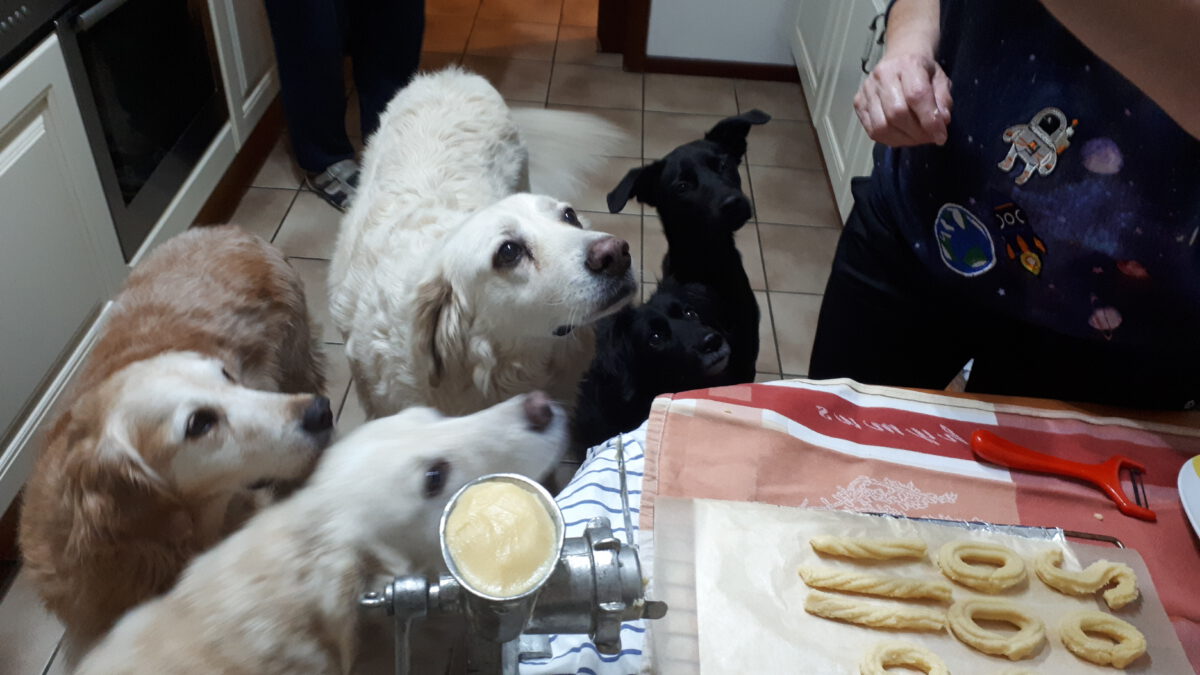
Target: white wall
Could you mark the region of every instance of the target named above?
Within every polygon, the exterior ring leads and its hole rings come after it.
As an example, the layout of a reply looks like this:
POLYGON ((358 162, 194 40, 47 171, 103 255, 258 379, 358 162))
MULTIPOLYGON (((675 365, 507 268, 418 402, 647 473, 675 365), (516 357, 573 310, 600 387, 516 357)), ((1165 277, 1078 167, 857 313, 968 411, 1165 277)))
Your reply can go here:
POLYGON ((652 0, 646 55, 652 56, 789 65, 795 64, 789 46, 790 30, 794 30, 797 0, 652 0))

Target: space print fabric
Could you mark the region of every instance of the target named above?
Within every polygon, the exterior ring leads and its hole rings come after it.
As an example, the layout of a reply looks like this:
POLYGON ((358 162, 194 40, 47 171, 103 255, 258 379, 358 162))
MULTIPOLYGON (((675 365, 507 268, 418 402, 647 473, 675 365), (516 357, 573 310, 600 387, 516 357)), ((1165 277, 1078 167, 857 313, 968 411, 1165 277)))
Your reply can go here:
POLYGON ((877 148, 874 207, 885 214, 942 288, 950 289, 957 301, 992 310, 1069 335, 1136 346, 1193 343, 1200 334, 1200 142, 1185 132, 1142 92, 1086 48, 1034 0, 950 0, 942 3, 942 37, 938 58, 952 82, 953 107, 948 141, 943 147, 877 148))

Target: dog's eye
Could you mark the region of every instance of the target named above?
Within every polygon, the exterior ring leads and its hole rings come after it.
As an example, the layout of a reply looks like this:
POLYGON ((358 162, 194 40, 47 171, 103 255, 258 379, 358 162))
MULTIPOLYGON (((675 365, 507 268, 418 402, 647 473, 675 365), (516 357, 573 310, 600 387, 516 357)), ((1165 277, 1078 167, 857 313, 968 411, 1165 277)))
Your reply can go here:
POLYGON ((218 423, 218 415, 213 409, 201 408, 192 413, 188 419, 185 431, 185 437, 190 439, 202 436, 210 431, 218 423))
POLYGON ((438 460, 429 466, 425 473, 423 491, 425 498, 431 498, 440 495, 443 491, 447 483, 450 469, 449 463, 444 460, 438 460))
POLYGON ((665 340, 665 336, 663 332, 659 331, 652 331, 649 336, 649 344, 652 346, 656 346, 661 344, 665 340))
POLYGON ((563 221, 577 227, 582 227, 576 212, 573 208, 567 207, 563 210, 562 217, 563 221))
POLYGON ((503 267, 510 267, 516 264, 520 260, 526 249, 521 243, 514 241, 505 241, 497 250, 494 256, 493 266, 498 268, 503 267))
POLYGON ((698 320, 698 314, 693 310, 689 308, 685 308, 683 312, 684 318, 692 320, 698 320))
POLYGON ((674 183, 672 187, 676 193, 685 193, 691 189, 691 185, 685 181, 679 181, 674 183))

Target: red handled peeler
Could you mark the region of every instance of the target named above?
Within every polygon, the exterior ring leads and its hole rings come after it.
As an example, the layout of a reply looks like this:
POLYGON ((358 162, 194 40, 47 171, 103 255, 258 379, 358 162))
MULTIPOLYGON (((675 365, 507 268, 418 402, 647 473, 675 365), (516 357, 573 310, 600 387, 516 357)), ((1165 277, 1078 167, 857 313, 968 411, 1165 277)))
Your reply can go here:
POLYGON ((1113 500, 1122 514, 1152 522, 1156 520, 1156 513, 1148 507, 1148 502, 1141 476, 1146 470, 1144 465, 1122 455, 1116 455, 1101 464, 1086 464, 1039 453, 1002 438, 986 430, 976 430, 971 439, 971 448, 978 457, 998 465, 1032 472, 1070 477, 1090 482, 1104 491, 1113 500), (1128 468, 1136 504, 1130 501, 1121 486, 1121 468, 1128 468))

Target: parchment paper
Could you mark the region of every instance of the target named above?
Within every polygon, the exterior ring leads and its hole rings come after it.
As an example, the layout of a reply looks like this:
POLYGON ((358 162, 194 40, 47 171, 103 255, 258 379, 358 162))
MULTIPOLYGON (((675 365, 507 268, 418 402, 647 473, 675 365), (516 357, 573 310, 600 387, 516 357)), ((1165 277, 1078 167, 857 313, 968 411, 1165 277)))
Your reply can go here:
MULTIPOLYGON (((1143 598, 1115 614, 1143 630, 1149 644, 1148 652, 1124 673, 1184 674, 1192 672, 1139 556, 1131 551, 1074 544, 1044 530, 967 528, 845 512, 781 507, 755 503, 661 498, 655 526, 656 543, 664 533, 655 562, 654 591, 672 604, 665 624, 656 627, 653 654, 656 671, 669 675, 680 673, 818 673, 822 675, 857 675, 860 657, 879 639, 898 638, 924 645, 942 657, 953 674, 990 675, 1018 666, 1049 675, 1096 674, 1122 672, 1081 661, 1063 647, 1058 637, 1058 619, 1077 608, 1109 611, 1100 599, 1062 595, 1046 587, 1032 572, 1032 558, 1048 547, 1064 548, 1064 566, 1071 570, 1101 558, 1126 562, 1136 570, 1143 598), (932 560, 941 544, 960 539, 984 540, 1008 546, 1026 560, 1030 578, 1011 592, 1000 594, 1046 622, 1047 640, 1035 657, 1015 662, 975 652, 947 632, 936 634, 869 629, 809 615, 802 609, 809 590, 796 571, 804 564, 879 571, 898 576, 933 579, 943 578, 932 560), (862 563, 815 555, 807 541, 818 534, 879 537, 918 537, 927 542, 931 558, 927 561, 862 563), (687 602, 687 581, 695 590, 693 607, 687 602), (695 566, 689 571, 682 561, 690 555, 695 566), (1015 530, 1032 536, 1007 534, 1015 530)), ((955 600, 988 596, 954 584, 955 600)))

